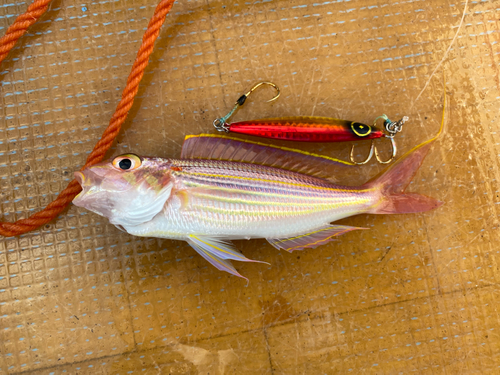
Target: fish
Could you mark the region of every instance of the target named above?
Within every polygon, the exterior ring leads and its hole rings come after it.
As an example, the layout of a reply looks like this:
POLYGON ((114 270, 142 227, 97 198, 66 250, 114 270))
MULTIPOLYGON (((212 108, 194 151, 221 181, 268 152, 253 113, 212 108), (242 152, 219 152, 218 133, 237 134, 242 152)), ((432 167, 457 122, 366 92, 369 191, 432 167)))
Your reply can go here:
POLYGON ((264 238, 276 249, 290 252, 318 247, 352 231, 366 228, 334 224, 340 219, 361 214, 405 214, 431 211, 443 203, 431 197, 405 191, 428 152, 432 142, 428 142, 416 147, 372 179, 359 186, 340 185, 334 177, 343 168, 350 167, 339 160, 302 151, 222 136, 202 134, 186 137, 179 159, 138 156, 134 154, 124 154, 74 173, 83 190, 72 203, 105 217, 120 230, 135 236, 163 238, 185 241, 206 260, 218 269, 246 279, 236 270, 231 261, 260 262, 246 257, 233 246, 231 240, 264 238))

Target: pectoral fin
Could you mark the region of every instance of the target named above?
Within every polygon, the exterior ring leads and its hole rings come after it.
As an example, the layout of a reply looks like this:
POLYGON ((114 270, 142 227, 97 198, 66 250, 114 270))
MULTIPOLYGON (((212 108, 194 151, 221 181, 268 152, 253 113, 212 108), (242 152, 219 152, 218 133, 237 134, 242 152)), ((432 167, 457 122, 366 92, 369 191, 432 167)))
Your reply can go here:
POLYGON ((295 250, 302 250, 306 248, 315 248, 330 241, 334 240, 334 237, 339 236, 351 231, 361 229, 366 229, 368 228, 363 228, 335 225, 326 225, 328 226, 321 227, 311 232, 287 238, 267 239, 267 240, 271 245, 279 250, 285 250, 291 252, 295 250))
POLYGON ((221 271, 225 271, 236 276, 246 279, 248 282, 248 279, 238 273, 229 260, 235 260, 247 262, 254 262, 265 263, 249 259, 232 247, 231 243, 224 242, 216 238, 197 236, 190 235, 187 241, 197 252, 215 267, 221 271))

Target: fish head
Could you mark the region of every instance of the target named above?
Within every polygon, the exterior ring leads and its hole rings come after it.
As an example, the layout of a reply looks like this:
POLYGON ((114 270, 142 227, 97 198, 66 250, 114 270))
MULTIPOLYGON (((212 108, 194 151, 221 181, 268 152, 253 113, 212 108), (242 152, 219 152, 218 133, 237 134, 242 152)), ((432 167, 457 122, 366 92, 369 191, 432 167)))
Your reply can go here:
POLYGON ((112 224, 123 227, 140 225, 153 219, 157 214, 161 212, 170 196, 173 185, 173 180, 171 172, 171 162, 167 159, 140 157, 133 154, 124 154, 116 157, 106 162, 98 163, 79 172, 75 172, 75 178, 81 186, 82 190, 73 201, 76 206, 80 206, 109 219, 112 224))

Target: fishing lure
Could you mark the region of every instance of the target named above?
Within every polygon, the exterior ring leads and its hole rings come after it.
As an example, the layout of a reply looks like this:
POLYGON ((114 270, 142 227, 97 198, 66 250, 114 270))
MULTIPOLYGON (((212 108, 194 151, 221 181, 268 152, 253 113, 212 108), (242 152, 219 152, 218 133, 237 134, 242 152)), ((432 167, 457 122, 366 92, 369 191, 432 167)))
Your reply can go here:
POLYGON ((199 254, 218 269, 243 278, 229 261, 255 262, 237 251, 228 240, 264 238, 273 246, 290 252, 320 246, 341 235, 359 228, 331 223, 343 218, 363 213, 380 214, 395 214, 425 212, 440 206, 441 202, 422 195, 404 192, 423 160, 431 144, 430 140, 415 148, 375 178, 360 186, 343 186, 330 182, 335 170, 343 167, 345 162, 314 154, 216 135, 186 136, 180 159, 169 159, 142 157, 132 154, 126 154, 74 173, 83 190, 72 203, 108 218, 111 223, 127 233, 138 236, 186 240, 199 254))
POLYGON ((268 85, 274 88, 277 93, 269 102, 276 100, 280 95, 279 87, 271 82, 260 82, 239 98, 230 112, 223 117, 214 120, 213 125, 219 131, 237 133, 260 137, 292 141, 313 142, 340 142, 366 140, 372 140, 369 154, 363 162, 357 162, 354 158, 354 146, 352 146, 350 157, 351 162, 357 165, 366 164, 374 155, 379 163, 387 164, 393 161, 397 154, 397 147, 393 137, 402 130, 404 123, 409 120, 406 116, 399 120, 393 122, 385 115, 380 116, 375 119, 373 126, 357 122, 325 117, 292 117, 274 118, 228 123, 229 118, 233 116, 237 109, 243 105, 250 94, 262 85, 268 85), (392 154, 389 160, 382 160, 374 143, 374 139, 383 137, 390 139, 392 147, 392 154), (385 132, 374 125, 381 117, 384 121, 385 132))

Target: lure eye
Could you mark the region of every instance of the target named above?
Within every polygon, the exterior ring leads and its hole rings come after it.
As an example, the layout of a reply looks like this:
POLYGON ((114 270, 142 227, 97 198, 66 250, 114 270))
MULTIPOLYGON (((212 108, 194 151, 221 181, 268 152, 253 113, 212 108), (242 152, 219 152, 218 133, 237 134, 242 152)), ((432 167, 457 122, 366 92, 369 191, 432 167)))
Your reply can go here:
POLYGON ((115 158, 112 163, 114 167, 120 170, 124 171, 128 171, 136 169, 140 167, 142 163, 142 161, 140 157, 136 155, 132 154, 124 154, 126 155, 122 155, 115 158))
POLYGON ((354 133, 358 136, 360 137, 364 137, 370 134, 372 130, 371 126, 360 123, 354 122, 351 123, 351 128, 354 133))

